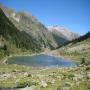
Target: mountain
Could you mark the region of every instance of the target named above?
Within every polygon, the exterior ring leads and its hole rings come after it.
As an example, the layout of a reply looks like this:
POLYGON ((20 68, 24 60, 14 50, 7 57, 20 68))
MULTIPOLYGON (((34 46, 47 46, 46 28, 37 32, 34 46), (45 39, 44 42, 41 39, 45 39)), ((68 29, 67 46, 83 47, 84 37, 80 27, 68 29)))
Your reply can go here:
POLYGON ((0 6, 0 59, 1 59, 7 55, 14 54, 18 54, 31 53, 40 52, 44 51, 48 49, 54 49, 58 46, 55 40, 54 39, 53 35, 49 32, 45 26, 39 22, 38 21, 36 18, 23 12, 19 12, 17 13, 12 10, 2 6, 0 6))
POLYGON ((62 26, 50 26, 49 25, 48 30, 51 31, 55 39, 59 45, 62 45, 69 41, 70 41, 78 37, 79 37, 79 35, 70 31, 64 27, 62 26))
POLYGON ((1 57, 1 56, 5 55, 14 54, 12 53, 17 53, 18 55, 19 52, 23 52, 27 51, 32 52, 37 52, 41 51, 41 45, 36 41, 38 40, 36 40, 31 36, 24 31, 21 31, 16 28, 12 22, 8 19, 0 7, 0 59, 1 57))
POLYGON ((40 43, 40 48, 44 49, 45 48, 54 49, 58 46, 52 34, 50 34, 52 33, 48 31, 46 27, 42 24, 33 16, 25 12, 15 12, 14 10, 1 6, 3 7, 1 7, 3 11, 7 17, 8 19, 9 17, 9 19, 15 26, 18 30, 23 31, 33 37, 36 41, 36 43, 37 41, 39 45, 40 43))
POLYGON ((70 58, 74 60, 78 60, 79 61, 83 59, 81 58, 83 58, 90 63, 90 31, 84 35, 79 37, 79 38, 76 39, 71 41, 65 45, 58 49, 52 52, 53 54, 58 55, 59 55, 70 58))

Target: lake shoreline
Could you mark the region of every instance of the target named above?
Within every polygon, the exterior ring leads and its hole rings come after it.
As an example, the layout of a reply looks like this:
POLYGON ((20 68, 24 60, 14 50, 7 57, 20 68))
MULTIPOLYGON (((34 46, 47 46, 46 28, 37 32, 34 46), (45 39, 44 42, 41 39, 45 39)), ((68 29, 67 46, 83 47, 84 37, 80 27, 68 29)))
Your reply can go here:
MULTIPOLYGON (((13 60, 13 62, 17 62, 17 63, 15 63, 15 64, 17 64, 17 65, 22 65, 23 66, 23 65, 29 66, 29 62, 31 67, 41 67, 41 68, 49 68, 50 67, 50 68, 61 68, 61 67, 75 67, 76 66, 76 62, 73 62, 72 60, 69 60, 69 59, 65 59, 63 57, 60 57, 60 56, 57 57, 58 56, 52 55, 52 54, 49 54, 45 52, 42 52, 43 53, 31 54, 31 55, 28 55, 28 54, 27 55, 13 55, 8 57, 9 58, 9 57, 15 57, 18 58, 18 56, 24 57, 23 56, 27 56, 26 59, 24 59, 24 60, 26 60, 26 62, 27 64, 24 64, 25 62, 23 63, 23 61, 21 61, 21 60, 23 60, 23 58, 20 59, 21 64, 18 64, 18 60, 15 59, 15 60, 13 60), (32 58, 31 60, 27 63, 27 58, 28 56, 32 56, 31 58, 32 58), (35 62, 42 62, 42 60, 44 59, 44 63, 41 64, 37 63, 37 64, 35 62), (33 57, 35 60, 34 63, 31 62, 33 61, 33 57), (67 65, 61 62, 67 62, 67 65), (53 63, 51 64, 51 63, 49 63, 49 62, 53 62, 57 64, 54 64, 53 63), (42 59, 39 58, 42 57, 42 59), (51 60, 48 62, 48 60, 51 60), (36 56, 34 57, 34 56, 36 56), (48 59, 48 58, 50 58, 48 59), (38 57, 38 58, 37 57, 38 57), (16 60, 16 61, 15 60, 16 60), (40 60, 41 60, 41 61, 40 60), (59 60, 60 60, 60 61, 59 60), (71 64, 72 63, 72 64, 71 64), (50 65, 49 65, 50 64, 50 65)), ((12 62, 12 61, 7 61, 8 59, 5 60, 5 63, 9 64, 9 62, 12 62)), ((14 64, 14 63, 11 63, 14 64)))
POLYGON ((18 55, 16 54, 8 56, 4 59, 2 63, 4 63, 5 64, 8 59, 9 58, 15 56, 34 56, 43 54, 56 57, 69 60, 74 61, 76 61, 69 58, 63 57, 65 56, 58 55, 54 55, 50 52, 51 53, 43 52, 42 53, 38 53, 30 54, 22 54, 18 55))
MULTIPOLYGON (((43 52, 39 53, 27 54, 22 54, 16 55, 18 54, 11 55, 5 58, 3 62, 1 63, 6 64, 7 64, 8 57, 9 58, 10 58, 14 56, 34 56, 43 54, 55 57, 68 60, 71 61, 75 61, 75 63, 79 63, 74 60, 67 58, 64 57, 59 55, 52 55, 54 54, 50 51, 48 52, 43 52)), ((22 64, 21 66, 23 66, 22 64)), ((32 67, 32 66, 31 65, 31 67, 32 67)))
POLYGON ((40 53, 36 53, 30 54, 20 54, 18 55, 16 54, 5 57, 2 63, 5 64, 7 63, 5 62, 9 59, 8 58, 15 56, 33 56, 37 55, 44 54, 44 52, 40 53))

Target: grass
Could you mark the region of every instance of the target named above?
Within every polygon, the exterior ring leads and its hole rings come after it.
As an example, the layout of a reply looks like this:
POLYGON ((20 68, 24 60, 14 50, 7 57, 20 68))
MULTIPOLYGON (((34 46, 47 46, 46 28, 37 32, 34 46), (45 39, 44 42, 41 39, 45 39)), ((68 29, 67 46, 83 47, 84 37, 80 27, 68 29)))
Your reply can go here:
POLYGON ((74 68, 47 68, 49 69, 39 68, 29 67, 14 65, 1 64, 0 67, 0 88, 25 88, 27 86, 35 86, 36 89, 34 90, 65 90, 63 89, 69 87, 69 90, 88 90, 90 89, 90 85, 87 79, 87 73, 88 71, 86 70, 87 66, 81 66, 74 68), (77 74, 83 75, 83 79, 82 77, 81 80, 76 81, 72 79, 76 73, 77 74), (40 83, 41 81, 45 81, 47 84, 46 88, 45 86, 44 88, 40 83), (8 77, 2 77, 1 79, 2 74, 3 75, 6 74, 10 74, 11 76, 7 78, 8 77), (79 82, 79 87, 77 86, 77 82, 79 82), (53 81, 55 82, 52 82, 53 81))

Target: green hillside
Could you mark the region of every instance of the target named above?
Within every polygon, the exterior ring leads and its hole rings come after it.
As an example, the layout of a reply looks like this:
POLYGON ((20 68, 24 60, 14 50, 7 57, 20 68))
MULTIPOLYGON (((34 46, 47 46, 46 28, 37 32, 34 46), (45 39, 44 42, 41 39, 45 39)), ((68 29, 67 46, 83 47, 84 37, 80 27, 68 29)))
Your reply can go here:
POLYGON ((60 48, 52 52, 54 54, 59 55, 70 58, 74 60, 80 60, 81 61, 83 57, 86 61, 89 61, 90 63, 90 30, 88 33, 74 40, 69 42, 60 48))

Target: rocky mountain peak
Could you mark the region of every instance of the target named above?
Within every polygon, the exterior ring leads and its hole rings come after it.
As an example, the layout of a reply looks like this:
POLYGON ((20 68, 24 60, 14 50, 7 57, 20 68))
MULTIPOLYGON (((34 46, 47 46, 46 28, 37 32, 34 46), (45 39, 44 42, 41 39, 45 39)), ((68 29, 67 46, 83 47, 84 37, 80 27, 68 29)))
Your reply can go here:
POLYGON ((55 31, 53 32, 57 32, 61 34, 66 37, 67 40, 71 40, 76 38, 80 36, 76 33, 72 32, 68 29, 62 26, 56 26, 58 25, 54 26, 48 26, 48 30, 52 32, 55 31))

